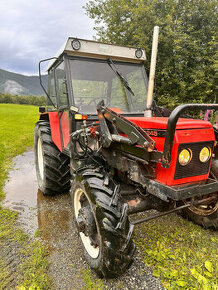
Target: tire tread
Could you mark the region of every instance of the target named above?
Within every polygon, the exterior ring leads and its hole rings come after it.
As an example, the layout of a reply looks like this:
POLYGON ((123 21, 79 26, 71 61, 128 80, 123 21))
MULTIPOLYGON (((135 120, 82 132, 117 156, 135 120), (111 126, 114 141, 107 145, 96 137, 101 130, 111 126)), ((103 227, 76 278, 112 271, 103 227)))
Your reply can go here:
POLYGON ((86 168, 76 176, 76 180, 80 180, 80 182, 90 189, 91 194, 95 204, 97 205, 96 210, 96 217, 103 230, 103 235, 105 250, 105 254, 101 265, 96 269, 94 269, 100 277, 110 278, 119 276, 126 270, 129 268, 133 261, 133 257, 135 249, 135 246, 131 239, 134 226, 129 223, 127 205, 121 202, 119 195, 119 186, 113 185, 111 180, 107 186, 104 183, 104 175, 96 169, 90 168, 86 168))
MULTIPOLYGON (((44 195, 52 195, 61 193, 69 191, 70 187, 70 178, 71 178, 69 162, 69 157, 60 152, 52 140, 51 133, 50 125, 48 121, 41 120, 36 123, 35 132, 35 136, 37 135, 41 138, 43 151, 44 161, 44 171, 45 177, 44 175, 45 180, 43 188, 40 188, 43 192, 44 195)), ((35 159, 37 159, 37 151, 35 153, 35 159)), ((35 144, 35 152, 36 150, 37 143, 35 144)))

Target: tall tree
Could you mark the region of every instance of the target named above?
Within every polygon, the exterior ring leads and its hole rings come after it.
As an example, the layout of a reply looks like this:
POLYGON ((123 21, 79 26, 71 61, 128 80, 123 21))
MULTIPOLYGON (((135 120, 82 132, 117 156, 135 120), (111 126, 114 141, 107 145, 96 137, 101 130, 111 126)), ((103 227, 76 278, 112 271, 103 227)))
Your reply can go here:
POLYGON ((87 2, 85 8, 89 17, 95 20, 97 34, 97 38, 102 41, 125 45, 132 45, 146 48, 148 61, 145 67, 149 68, 153 28, 156 24, 160 26, 155 94, 159 104, 172 107, 180 103, 201 102, 214 102, 216 96, 217 82, 216 84, 217 60, 217 33, 218 29, 217 16, 218 0, 112 0, 96 0, 87 2))

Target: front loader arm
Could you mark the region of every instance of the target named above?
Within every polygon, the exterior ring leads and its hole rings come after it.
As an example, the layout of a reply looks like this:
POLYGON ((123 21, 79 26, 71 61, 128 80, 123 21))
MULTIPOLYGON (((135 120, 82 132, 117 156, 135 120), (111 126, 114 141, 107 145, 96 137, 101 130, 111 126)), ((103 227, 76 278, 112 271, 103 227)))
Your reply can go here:
POLYGON ((150 152, 154 150, 155 144, 154 140, 141 128, 136 125, 120 115, 106 107, 105 106, 103 100, 98 104, 97 108, 99 120, 100 127, 104 141, 104 147, 108 147, 111 145, 112 141, 116 142, 123 143, 130 145, 139 145, 147 151, 150 152), (129 137, 124 137, 118 134, 118 130, 119 131, 128 136, 129 137), (113 130, 115 132, 110 132, 113 130))

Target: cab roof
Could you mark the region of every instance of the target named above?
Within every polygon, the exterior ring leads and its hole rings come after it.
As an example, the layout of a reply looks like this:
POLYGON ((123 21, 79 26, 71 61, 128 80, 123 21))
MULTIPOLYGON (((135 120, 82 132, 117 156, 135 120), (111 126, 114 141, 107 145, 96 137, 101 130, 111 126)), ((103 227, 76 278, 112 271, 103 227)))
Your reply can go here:
POLYGON ((91 40, 80 39, 72 37, 69 37, 58 52, 55 59, 49 63, 48 70, 53 66, 56 61, 62 54, 66 54, 70 56, 78 56, 90 58, 100 59, 104 59, 111 58, 112 60, 132 62, 135 63, 145 62, 146 58, 145 50, 140 48, 123 46, 104 43, 91 40))

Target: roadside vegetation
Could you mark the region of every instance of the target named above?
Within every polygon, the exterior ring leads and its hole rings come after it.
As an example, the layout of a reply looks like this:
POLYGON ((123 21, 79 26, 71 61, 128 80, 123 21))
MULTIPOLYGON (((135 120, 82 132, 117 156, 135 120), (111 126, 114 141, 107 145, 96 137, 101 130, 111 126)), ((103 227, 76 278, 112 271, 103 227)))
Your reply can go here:
POLYGON ((102 279, 96 278, 96 275, 94 276, 91 271, 90 269, 86 269, 88 270, 84 270, 81 274, 82 277, 85 285, 83 289, 84 290, 88 289, 97 290, 101 290, 105 289, 104 283, 102 279))
POLYGON ((31 106, 25 106, 9 104, 0 104, 0 168, 1 166, 0 175, 0 199, 4 196, 3 190, 3 186, 9 169, 11 164, 12 158, 19 154, 23 153, 27 148, 33 145, 33 136, 34 125, 37 120, 38 114, 38 108, 31 106))
MULTIPOLYGON (((12 284, 14 279, 19 286, 18 289, 48 289, 50 284, 50 280, 47 275, 48 264, 47 257, 47 253, 46 249, 40 240, 32 241, 28 235, 24 234, 22 230, 16 226, 16 221, 17 215, 14 211, 4 208, 0 201, 0 246, 1 250, 0 255, 0 289, 9 289, 12 284)), ((7 176, 8 172, 12 165, 12 160, 16 155, 21 154, 29 147, 33 145, 33 135, 34 125, 37 120, 38 114, 38 108, 31 106, 8 104, 0 104, 0 190, 0 200, 2 201, 5 195, 3 189, 7 176)))
POLYGON ((0 105, 1 103, 10 104, 22 104, 38 106, 45 106, 46 104, 46 97, 44 96, 25 96, 13 95, 0 93, 0 105))
POLYGON ((166 289, 193 289, 214 290, 218 289, 218 264, 217 257, 218 235, 216 231, 210 230, 206 230, 190 222, 175 214, 173 214, 147 223, 143 224, 136 228, 134 234, 134 240, 143 259, 145 264, 151 267, 153 271, 153 275, 159 278, 166 289))

